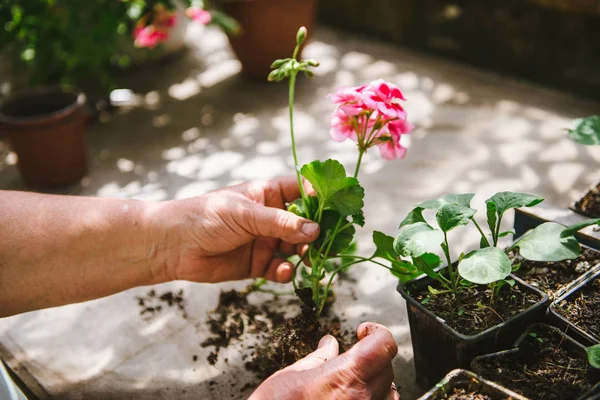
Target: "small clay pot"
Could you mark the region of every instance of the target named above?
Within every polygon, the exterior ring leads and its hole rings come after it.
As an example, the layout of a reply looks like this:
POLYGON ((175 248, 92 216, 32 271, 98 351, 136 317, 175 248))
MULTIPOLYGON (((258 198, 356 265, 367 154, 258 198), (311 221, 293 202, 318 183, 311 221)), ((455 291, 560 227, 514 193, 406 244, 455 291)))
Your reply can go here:
POLYGON ((242 0, 224 3, 224 11, 240 23, 242 30, 240 34, 230 37, 230 42, 235 53, 242 64, 242 70, 244 75, 251 78, 266 80, 271 70, 270 66, 275 59, 291 58, 296 42, 296 35, 299 28, 305 26, 311 34, 315 19, 316 0, 242 0))
POLYGON ((84 111, 85 95, 79 91, 56 88, 36 88, 10 96, 0 103, 0 132, 7 135, 12 148, 18 156, 18 168, 24 181, 32 187, 43 189, 72 183, 77 181, 85 174, 87 167, 85 132, 87 118, 84 111))

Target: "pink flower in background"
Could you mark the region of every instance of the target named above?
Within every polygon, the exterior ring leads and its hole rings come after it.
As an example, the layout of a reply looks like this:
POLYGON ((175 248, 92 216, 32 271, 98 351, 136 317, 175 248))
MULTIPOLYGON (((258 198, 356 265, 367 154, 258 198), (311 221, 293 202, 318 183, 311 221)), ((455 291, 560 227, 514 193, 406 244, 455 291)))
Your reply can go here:
POLYGON ((387 123, 387 132, 382 132, 382 135, 377 138, 377 145, 381 155, 384 159, 391 160, 404 158, 408 148, 402 144, 402 135, 408 134, 413 130, 414 126, 406 120, 397 120, 387 123))
POLYGON ((168 9, 162 4, 157 4, 154 8, 154 18, 153 23, 157 30, 166 30, 175 26, 176 22, 176 14, 172 11, 168 9))
POLYGON ((210 23, 212 19, 210 12, 198 7, 191 7, 186 10, 186 15, 191 19, 196 22, 206 25, 210 23))
POLYGON ((147 25, 149 26, 141 27, 139 26, 134 29, 133 35, 135 40, 134 44, 138 47, 150 48, 154 48, 158 44, 168 39, 168 33, 164 31, 158 30, 152 25, 147 25))
POLYGON ((349 139, 356 141, 361 151, 365 151, 369 148, 377 145, 383 158, 392 160, 405 157, 407 149, 401 142, 401 136, 409 133, 414 128, 406 119, 407 115, 401 104, 405 99, 400 89, 396 86, 381 79, 364 86, 340 88, 336 93, 330 95, 331 101, 338 106, 331 118, 330 136, 336 141, 340 142, 349 139))

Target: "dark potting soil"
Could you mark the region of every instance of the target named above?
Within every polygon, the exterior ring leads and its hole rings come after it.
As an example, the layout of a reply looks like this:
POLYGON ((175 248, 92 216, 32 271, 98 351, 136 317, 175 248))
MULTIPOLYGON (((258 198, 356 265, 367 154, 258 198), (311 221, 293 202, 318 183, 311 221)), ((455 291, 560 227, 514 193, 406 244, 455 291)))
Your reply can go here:
POLYGON ((528 283, 547 293, 551 299, 555 296, 558 291, 562 289, 577 278, 594 267, 600 264, 600 253, 586 248, 583 248, 579 257, 573 260, 568 260, 557 262, 541 262, 531 261, 524 259, 518 254, 512 253, 508 256, 516 263, 520 263, 520 267, 514 274, 526 281, 528 283))
MULTIPOLYGON (((446 293, 431 295, 427 287, 417 293, 412 293, 413 297, 437 316, 445 320, 447 324, 458 332, 465 335, 474 335, 482 332, 528 309, 541 300, 541 296, 517 282, 512 288, 508 285, 503 286, 496 297, 492 299, 492 291, 486 286, 475 286, 463 290, 458 299, 453 293, 446 293)), ((438 290, 445 289, 435 280, 430 286, 438 290)))
POLYGON ((600 182, 596 187, 589 190, 584 197, 575 203, 574 209, 578 212, 589 217, 596 218, 600 218, 600 182))
MULTIPOLYGON (((325 317, 317 321, 311 308, 302 305, 301 314, 294 318, 288 320, 283 312, 273 311, 269 306, 271 302, 263 303, 260 307, 249 303, 247 292, 228 291, 230 292, 221 292, 218 306, 209 316, 208 322, 212 336, 201 343, 202 347, 215 346, 215 350, 209 356, 208 360, 213 366, 217 359, 220 348, 226 347, 233 341, 242 341, 245 333, 259 334, 260 341, 253 349, 252 358, 245 363, 246 368, 262 380, 279 370, 294 363, 315 350, 322 336, 330 334, 336 337, 340 343, 341 352, 348 342, 347 338, 354 333, 342 330, 340 318, 325 317)), ((298 293, 306 301, 311 298, 311 293, 310 289, 298 293)), ((288 302, 296 305, 300 302, 296 298, 288 302)), ((272 302, 279 301, 276 297, 272 302)))
POLYGON ((500 398, 496 398, 484 393, 481 393, 461 388, 453 388, 452 393, 445 393, 440 396, 437 396, 433 399, 438 400, 500 400, 500 398))
POLYGON ((523 341, 519 352, 504 355, 480 360, 481 374, 486 378, 499 383, 512 390, 532 399, 547 400, 571 400, 576 398, 592 388, 600 379, 600 371, 590 366, 585 353, 577 352, 571 342, 566 342, 559 333, 541 328, 534 332, 536 337, 530 335, 523 341))
POLYGON ((183 289, 181 289, 177 292, 168 291, 158 295, 155 290, 151 289, 145 296, 139 296, 135 298, 140 308, 140 315, 151 318, 156 314, 162 312, 167 307, 171 308, 176 306, 183 318, 187 318, 186 305, 186 301, 183 289))
POLYGON ((571 296, 555 305, 555 309, 569 321, 579 328, 600 340, 600 278, 596 278, 571 296))

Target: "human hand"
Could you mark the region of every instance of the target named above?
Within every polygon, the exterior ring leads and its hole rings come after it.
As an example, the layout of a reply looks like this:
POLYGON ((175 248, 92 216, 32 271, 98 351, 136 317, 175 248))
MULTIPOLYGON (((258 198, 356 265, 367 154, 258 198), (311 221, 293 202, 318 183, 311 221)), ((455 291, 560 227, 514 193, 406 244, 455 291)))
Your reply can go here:
POLYGON ((334 337, 328 335, 321 339, 318 349, 303 359, 273 375, 260 385, 249 400, 326 399, 350 399, 401 400, 392 382, 394 376, 391 362, 397 353, 397 345, 389 330, 384 326, 373 323, 363 323, 358 327, 357 334, 360 341, 344 354, 338 355, 339 350, 338 343, 334 337))
POLYGON ((158 203, 151 207, 147 217, 155 233, 150 240, 153 274, 158 282, 173 280, 186 280, 200 282, 217 282, 262 277, 279 282, 289 282, 294 268, 285 258, 298 252, 301 246, 315 240, 319 234, 319 225, 283 210, 286 202, 290 202, 300 197, 297 180, 292 177, 263 182, 252 182, 208 193, 195 198, 158 203))

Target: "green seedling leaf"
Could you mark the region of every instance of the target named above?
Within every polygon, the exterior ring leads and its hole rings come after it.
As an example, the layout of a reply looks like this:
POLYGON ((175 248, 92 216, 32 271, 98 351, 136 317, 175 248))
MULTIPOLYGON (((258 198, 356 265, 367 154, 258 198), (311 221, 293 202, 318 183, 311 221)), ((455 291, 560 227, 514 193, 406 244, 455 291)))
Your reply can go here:
POLYGON ((460 317, 461 316, 463 315, 465 311, 464 307, 460 306, 457 313, 460 317))
POLYGON ((437 280, 440 279, 438 273, 434 270, 441 265, 441 260, 439 256, 435 254, 431 253, 425 253, 418 257, 413 257, 413 262, 421 272, 432 278, 437 280))
POLYGON ((427 297, 421 301, 421 304, 424 305, 431 301, 431 298, 429 297, 427 297))
POLYGON ((519 247, 520 254, 526 259, 534 261, 542 261, 546 262, 567 260, 578 258, 580 251, 580 247, 574 236, 561 237, 563 233, 567 228, 560 224, 552 222, 548 222, 538 226, 527 234, 511 248, 519 247))
POLYGON ((418 257, 426 253, 433 253, 444 240, 444 235, 442 231, 433 228, 426 223, 422 222, 419 222, 403 227, 400 231, 394 242, 393 246, 396 253, 402 256, 413 257, 418 257))
POLYGON ((482 249, 476 250, 468 254, 458 265, 458 271, 461 277, 475 284, 488 284, 505 279, 511 272, 511 262, 507 255, 502 250, 495 247, 490 247, 482 249))
POLYGON ((489 199, 486 202, 486 208, 487 220, 489 228, 492 233, 494 236, 497 228, 497 207, 495 203, 489 199))
MULTIPOLYGON (((315 242, 315 243, 319 249, 323 243, 334 231, 341 217, 341 216, 337 211, 331 210, 327 210, 323 212, 320 227, 320 235, 315 242)), ((331 247, 328 255, 333 256, 345 251, 352 243, 354 238, 355 230, 354 226, 349 226, 349 227, 338 233, 331 247)), ((345 225, 350 221, 342 220, 340 227, 345 225)))
POLYGON ((406 281, 415 277, 418 275, 419 271, 416 266, 409 262, 400 260, 399 257, 394 248, 394 238, 386 235, 381 232, 375 231, 373 234, 373 241, 376 247, 376 250, 372 256, 372 258, 380 258, 391 262, 391 271, 394 276, 398 277, 402 281, 406 281))
POLYGON ((581 119, 575 121, 575 129, 568 131, 570 138, 580 144, 585 145, 600 145, 600 116, 591 116, 581 119))
POLYGON ((437 199, 425 201, 421 203, 416 205, 416 208, 427 209, 436 211, 444 206, 449 205, 458 205, 466 208, 470 208, 470 202, 474 196, 473 192, 468 194, 447 194, 437 199))
POLYGON ((600 219, 593 219, 591 220, 587 220, 570 226, 563 230, 564 231, 560 234, 562 238, 566 238, 575 235, 575 233, 589 226, 596 225, 600 225, 600 219))
POLYGON ((591 366, 595 368, 600 369, 600 344, 586 348, 588 349, 587 350, 588 360, 591 366))
POLYGON ((517 232, 513 229, 510 229, 509 231, 502 232, 497 236, 501 237, 505 237, 512 234, 513 235, 517 234, 515 233, 517 232))
POLYGON ((496 207, 496 212, 499 217, 503 215, 508 209, 523 207, 532 207, 542 202, 544 199, 530 194, 513 192, 498 192, 485 202, 487 203, 493 202, 496 207))
POLYGON ((449 204, 441 207, 436 214, 436 218, 439 226, 442 231, 447 232, 457 227, 467 225, 475 214, 476 210, 462 205, 454 204, 449 204))
POLYGON ((420 222, 427 223, 422 214, 423 210, 423 208, 417 207, 409 212, 405 219, 401 222, 400 227, 401 228, 407 225, 409 225, 420 222))
POLYGON ((357 225, 361 227, 364 227, 365 223, 365 217, 363 211, 360 211, 360 212, 352 214, 352 222, 357 225))
POLYGON ((322 207, 334 209, 344 216, 351 215, 360 212, 364 205, 364 190, 360 185, 357 179, 346 176, 346 172, 342 164, 335 160, 330 159, 324 162, 314 161, 301 167, 301 173, 312 185, 316 192, 322 207))
POLYGON ((480 240, 480 248, 485 248, 490 246, 489 243, 489 241, 485 241, 488 239, 486 238, 481 237, 480 240))

